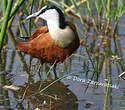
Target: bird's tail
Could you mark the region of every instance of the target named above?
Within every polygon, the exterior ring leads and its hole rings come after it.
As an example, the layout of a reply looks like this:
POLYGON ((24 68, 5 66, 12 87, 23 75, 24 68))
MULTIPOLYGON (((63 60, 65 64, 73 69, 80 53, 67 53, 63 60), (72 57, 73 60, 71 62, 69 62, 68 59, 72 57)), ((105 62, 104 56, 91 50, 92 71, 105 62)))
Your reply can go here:
POLYGON ((16 44, 16 48, 20 50, 21 52, 28 53, 28 51, 30 48, 31 47, 29 42, 17 42, 16 44))

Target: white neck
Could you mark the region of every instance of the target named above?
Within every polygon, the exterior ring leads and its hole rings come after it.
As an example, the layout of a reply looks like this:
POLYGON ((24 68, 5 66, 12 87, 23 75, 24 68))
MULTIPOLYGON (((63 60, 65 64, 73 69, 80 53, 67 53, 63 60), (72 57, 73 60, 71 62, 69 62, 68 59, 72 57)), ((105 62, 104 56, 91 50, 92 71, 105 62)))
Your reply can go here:
POLYGON ((63 29, 62 30, 59 26, 59 20, 57 19, 53 20, 47 20, 47 23, 49 30, 50 35, 53 40, 55 44, 62 48, 65 48, 71 44, 75 37, 74 33, 70 27, 68 26, 67 26, 63 29))
POLYGON ((59 29, 59 20, 57 19, 53 20, 47 20, 47 24, 50 32, 54 31, 55 29, 55 31, 59 29))

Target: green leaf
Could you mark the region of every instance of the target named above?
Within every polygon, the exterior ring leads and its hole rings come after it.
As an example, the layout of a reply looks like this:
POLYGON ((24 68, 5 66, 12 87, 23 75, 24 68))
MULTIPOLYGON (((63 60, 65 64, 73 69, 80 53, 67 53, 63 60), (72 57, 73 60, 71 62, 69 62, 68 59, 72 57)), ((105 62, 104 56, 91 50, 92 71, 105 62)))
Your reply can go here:
POLYGON ((107 13, 107 6, 106 8, 107 5, 106 0, 101 0, 104 10, 105 14, 107 13))
POLYGON ((9 19, 9 17, 10 15, 13 2, 13 0, 9 0, 7 5, 6 12, 4 17, 4 21, 2 25, 0 36, 0 51, 1 51, 3 44, 4 39, 7 27, 9 19))
POLYGON ((101 11, 102 7, 102 2, 101 4, 100 0, 95 0, 95 4, 97 11, 98 16, 100 16, 101 11))
POLYGON ((87 8, 90 15, 93 16, 92 9, 92 1, 91 0, 87 0, 86 3, 87 8))

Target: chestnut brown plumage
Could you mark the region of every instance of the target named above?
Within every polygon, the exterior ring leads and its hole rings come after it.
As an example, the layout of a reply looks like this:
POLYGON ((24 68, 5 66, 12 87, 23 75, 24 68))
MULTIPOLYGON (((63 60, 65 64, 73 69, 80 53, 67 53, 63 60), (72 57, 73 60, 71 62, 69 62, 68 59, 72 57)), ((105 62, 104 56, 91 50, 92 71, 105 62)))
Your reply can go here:
MULTIPOLYGON (((37 28, 35 32, 29 37, 29 41, 27 42, 18 42, 17 41, 16 46, 21 52, 27 53, 31 56, 40 59, 41 63, 41 64, 46 63, 54 64, 61 63, 67 58, 75 51, 76 51, 80 44, 80 43, 79 39, 78 34, 74 25, 69 21, 64 21, 61 28, 62 28, 61 30, 69 29, 65 27, 69 27, 70 30, 72 30, 73 36, 70 36, 72 37, 68 39, 68 36, 66 37, 69 43, 67 43, 65 44, 66 39, 62 39, 65 41, 58 40, 55 38, 51 36, 54 34, 51 34, 52 29, 50 25, 48 24, 51 23, 47 21, 48 26, 45 26, 37 28), (60 45, 62 44, 63 41, 64 43, 64 45, 60 45), (71 43, 70 41, 71 38, 71 43), (51 32, 50 30, 51 28, 51 32)), ((65 32, 64 32, 62 36, 65 37, 65 32)), ((45 7, 41 10, 44 10, 45 12, 45 7)), ((43 15, 39 15, 40 17, 43 15)), ((55 26, 56 28, 56 24, 54 24, 55 26)), ((55 28, 53 27, 53 29, 57 29, 55 28)), ((62 37, 60 36, 59 36, 60 38, 62 37)), ((33 16, 32 14, 31 16, 33 16)), ((58 32, 57 33, 58 35, 58 32)))
POLYGON ((46 62, 49 63, 53 64, 56 60, 56 63, 60 62, 61 63, 75 51, 79 46, 79 40, 78 35, 76 31, 75 27, 71 22, 67 22, 68 25, 72 28, 74 33, 75 33, 75 38, 73 42, 67 47, 65 48, 61 48, 55 45, 53 41, 50 36, 49 31, 47 26, 37 28, 36 30, 29 39, 31 41, 27 42, 18 42, 16 43, 16 47, 22 52, 24 52, 30 54, 30 56, 40 59, 40 60, 42 64, 46 62))

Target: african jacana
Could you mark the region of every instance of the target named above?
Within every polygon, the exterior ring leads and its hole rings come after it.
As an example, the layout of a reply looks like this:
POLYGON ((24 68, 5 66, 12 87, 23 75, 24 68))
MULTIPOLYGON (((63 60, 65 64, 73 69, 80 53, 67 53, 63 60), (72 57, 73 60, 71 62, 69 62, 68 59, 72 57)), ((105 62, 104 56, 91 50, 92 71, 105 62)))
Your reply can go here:
POLYGON ((56 72, 56 65, 57 63, 61 63, 75 51, 79 47, 80 43, 79 39, 78 34, 74 25, 69 21, 65 21, 65 18, 63 12, 57 7, 53 5, 46 5, 39 11, 28 16, 26 19, 29 19, 34 17, 38 17, 43 19, 47 21, 47 26, 40 27, 36 29, 36 30, 29 39, 29 41, 27 42, 18 42, 16 43, 16 47, 22 52, 30 54, 30 56, 40 59, 42 65, 44 63, 49 63, 54 64, 54 72, 56 72))

